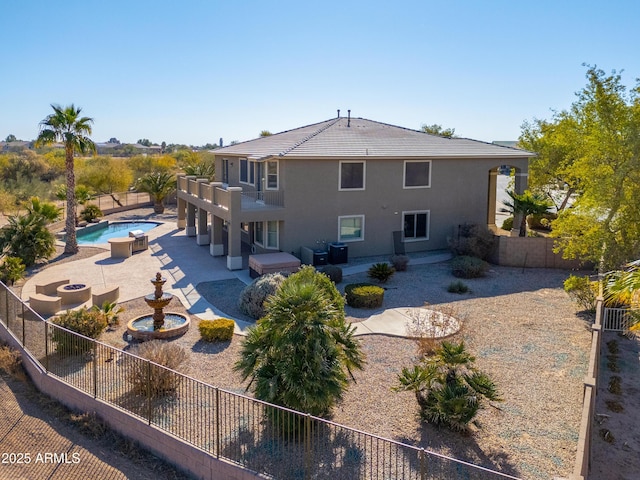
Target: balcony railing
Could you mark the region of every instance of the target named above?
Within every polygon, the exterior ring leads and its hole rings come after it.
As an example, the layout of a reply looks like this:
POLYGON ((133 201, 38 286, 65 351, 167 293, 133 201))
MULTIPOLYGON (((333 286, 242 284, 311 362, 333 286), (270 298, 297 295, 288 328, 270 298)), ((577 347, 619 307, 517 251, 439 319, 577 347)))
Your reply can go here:
MULTIPOLYGON (((177 185, 180 192, 184 192, 219 207, 229 210, 231 207, 231 192, 227 189, 230 187, 219 182, 209 182, 199 181, 193 177, 189 177, 179 176, 177 185)), ((245 190, 241 186, 241 210, 254 210, 264 208, 268 206, 275 207, 284 207, 284 192, 280 190, 278 191, 265 191, 245 190)))

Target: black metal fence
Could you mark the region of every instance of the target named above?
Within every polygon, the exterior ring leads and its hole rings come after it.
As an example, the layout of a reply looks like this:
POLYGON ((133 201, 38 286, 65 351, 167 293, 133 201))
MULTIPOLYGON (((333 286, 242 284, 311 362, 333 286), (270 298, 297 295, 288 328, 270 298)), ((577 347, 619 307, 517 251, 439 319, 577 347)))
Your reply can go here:
POLYGON ((482 480, 514 477, 473 465, 412 446, 390 440, 214 387, 124 351, 80 335, 42 319, 0 282, 0 321, 22 344, 25 349, 50 374, 93 397, 123 409, 143 421, 175 436, 218 458, 229 460, 249 469, 275 479, 325 479, 338 480, 369 479, 373 480, 400 479, 414 480, 454 479, 482 480))

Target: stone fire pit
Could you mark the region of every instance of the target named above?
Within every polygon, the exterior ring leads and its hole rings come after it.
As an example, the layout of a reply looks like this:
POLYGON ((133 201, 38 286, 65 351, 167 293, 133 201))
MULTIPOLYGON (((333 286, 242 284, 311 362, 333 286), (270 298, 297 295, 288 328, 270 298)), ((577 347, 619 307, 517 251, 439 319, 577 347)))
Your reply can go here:
POLYGON ((57 296, 60 296, 62 305, 79 304, 88 301, 91 297, 91 285, 76 283, 74 284, 67 284, 58 286, 56 290, 57 296))

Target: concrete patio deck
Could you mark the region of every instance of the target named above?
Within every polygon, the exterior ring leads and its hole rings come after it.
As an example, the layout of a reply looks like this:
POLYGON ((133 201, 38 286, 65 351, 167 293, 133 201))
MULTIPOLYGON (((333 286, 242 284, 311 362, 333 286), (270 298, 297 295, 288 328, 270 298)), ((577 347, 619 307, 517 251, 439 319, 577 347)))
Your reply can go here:
MULTIPOLYGON (((189 312, 201 319, 212 319, 220 317, 232 318, 209 303, 197 292, 196 287, 199 283, 238 278, 246 284, 252 281, 247 270, 229 271, 226 267, 226 257, 212 257, 209 253, 209 247, 197 245, 194 238, 188 238, 183 230, 178 230, 174 222, 168 221, 147 232, 149 239, 149 249, 134 253, 130 258, 112 259, 107 244, 95 246, 105 248, 104 253, 87 258, 46 268, 29 279, 23 287, 21 296, 24 301, 28 301, 30 295, 35 294, 35 284, 67 278, 73 283, 85 283, 95 288, 115 284, 120 286, 119 303, 142 297, 152 292, 151 280, 159 271, 167 280, 163 290, 176 296, 189 312)), ((379 333, 403 337, 405 326, 403 318, 390 311, 387 316, 384 312, 355 325, 357 335, 379 333)), ((451 259, 451 254, 444 252, 426 253, 422 258, 412 258, 411 264, 437 263, 451 259)), ((367 271, 371 263, 342 266, 344 276, 367 271)), ((241 334, 252 324, 235 318, 236 324, 236 333, 241 334)))

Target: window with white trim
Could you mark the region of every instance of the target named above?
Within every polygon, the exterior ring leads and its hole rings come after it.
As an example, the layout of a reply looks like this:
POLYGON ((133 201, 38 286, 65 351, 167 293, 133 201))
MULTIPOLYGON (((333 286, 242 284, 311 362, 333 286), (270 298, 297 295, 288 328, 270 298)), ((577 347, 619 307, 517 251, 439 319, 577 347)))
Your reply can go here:
POLYGON ((409 211, 403 212, 403 228, 405 241, 410 241, 429 240, 430 211, 426 210, 427 211, 409 211))
POLYGON ((266 224, 266 243, 265 247, 268 248, 278 249, 278 221, 267 221, 266 224))
POLYGON ((431 161, 422 161, 404 160, 404 180, 403 185, 405 189, 416 188, 429 188, 431 185, 431 161))
POLYGON ((365 215, 352 215, 348 216, 338 216, 338 240, 342 242, 360 241, 364 240, 364 233, 365 215))
POLYGON ((254 243, 268 249, 279 249, 279 221, 268 221, 266 222, 255 222, 254 227, 254 243))
POLYGON ((339 190, 365 190, 365 178, 366 170, 364 161, 339 161, 339 190))
POLYGON ((279 187, 278 182, 278 161, 266 161, 266 190, 278 190, 279 187))
POLYGON ((264 235, 263 222, 255 222, 254 225, 254 242, 259 245, 263 246, 264 244, 264 235))

